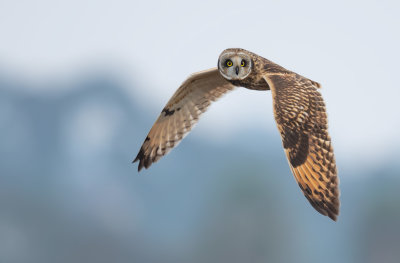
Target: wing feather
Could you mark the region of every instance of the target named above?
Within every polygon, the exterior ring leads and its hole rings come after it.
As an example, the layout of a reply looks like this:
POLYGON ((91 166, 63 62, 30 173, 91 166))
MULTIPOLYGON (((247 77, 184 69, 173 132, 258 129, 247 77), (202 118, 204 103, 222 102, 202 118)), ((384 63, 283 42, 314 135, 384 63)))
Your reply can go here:
POLYGON ((172 148, 176 147, 179 143, 190 131, 197 122, 201 114, 205 112, 211 103, 219 98, 226 93, 234 89, 234 86, 222 77, 217 68, 208 70, 193 74, 181 85, 168 102, 164 108, 148 134, 138 154, 133 162, 139 161, 138 170, 140 171, 143 167, 148 168, 155 162, 168 153, 172 148))
POLYGON ((264 77, 271 89, 273 95, 274 111, 275 119, 282 138, 283 145, 289 164, 291 170, 298 184, 306 198, 315 209, 322 214, 327 216, 336 221, 339 211, 339 193, 337 172, 333 150, 331 143, 331 139, 328 133, 327 118, 324 102, 321 95, 317 89, 321 87, 319 84, 294 73, 270 74, 267 73, 264 77))

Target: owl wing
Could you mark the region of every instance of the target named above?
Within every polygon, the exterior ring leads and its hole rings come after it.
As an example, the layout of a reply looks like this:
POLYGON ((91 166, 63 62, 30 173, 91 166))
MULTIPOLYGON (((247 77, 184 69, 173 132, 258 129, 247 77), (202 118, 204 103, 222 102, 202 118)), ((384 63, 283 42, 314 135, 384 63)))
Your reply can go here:
POLYGON ((213 68, 208 70, 196 73, 190 76, 178 89, 170 99, 151 129, 142 145, 140 150, 133 162, 139 161, 138 172, 144 167, 149 168, 153 162, 157 162, 160 158, 168 153, 173 147, 177 146, 186 134, 192 129, 193 125, 197 122, 200 115, 207 110, 210 104, 235 87, 221 76, 217 68, 213 68))
POLYGON ((294 73, 292 74, 277 74, 266 74, 264 77, 271 89, 273 97, 274 113, 278 129, 281 135, 284 149, 292 172, 299 186, 308 200, 315 209, 322 214, 328 216, 335 222, 339 213, 339 193, 337 172, 333 150, 328 132, 327 118, 324 101, 318 89, 321 85, 294 73))

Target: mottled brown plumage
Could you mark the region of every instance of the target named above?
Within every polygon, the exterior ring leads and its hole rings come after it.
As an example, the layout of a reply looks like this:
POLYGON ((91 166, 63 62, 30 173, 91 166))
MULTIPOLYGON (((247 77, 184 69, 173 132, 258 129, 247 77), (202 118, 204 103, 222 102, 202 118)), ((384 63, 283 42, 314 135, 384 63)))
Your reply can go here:
POLYGON ((273 106, 276 123, 282 138, 282 143, 292 172, 304 195, 315 209, 322 214, 336 220, 339 213, 339 193, 337 171, 330 137, 328 133, 327 117, 324 102, 318 90, 319 84, 284 68, 262 57, 243 49, 226 49, 220 56, 218 62, 218 69, 212 69, 194 74, 187 79, 175 93, 162 111, 145 140, 134 162, 139 161, 138 169, 147 168, 179 143, 197 121, 200 115, 207 109, 211 102, 216 100, 236 86, 259 90, 271 90, 273 98, 273 106))

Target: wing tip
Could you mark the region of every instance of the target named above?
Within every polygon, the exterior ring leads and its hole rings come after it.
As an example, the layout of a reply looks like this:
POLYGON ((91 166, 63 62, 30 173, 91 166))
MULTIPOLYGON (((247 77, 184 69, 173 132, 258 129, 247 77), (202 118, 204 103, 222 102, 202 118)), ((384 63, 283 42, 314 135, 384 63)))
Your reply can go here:
POLYGON ((134 163, 138 161, 139 161, 138 170, 138 172, 140 172, 144 166, 146 169, 151 165, 146 166, 145 163, 145 157, 144 153, 143 148, 141 148, 135 159, 131 162, 134 163))
POLYGON ((338 214, 328 214, 328 217, 334 221, 335 222, 337 222, 338 214))
POLYGON ((328 204, 326 204, 322 207, 318 207, 321 209, 315 209, 319 212, 324 215, 328 217, 332 220, 336 222, 338 222, 337 221, 339 214, 339 206, 338 204, 330 203, 328 204), (322 210, 323 212, 319 211, 322 210))
POLYGON ((332 220, 336 222, 338 218, 339 214, 339 205, 334 202, 332 203, 323 202, 324 205, 322 206, 318 206, 318 210, 314 205, 314 207, 317 211, 323 215, 328 217, 332 220))
POLYGON ((303 190, 303 193, 306 198, 314 209, 321 214, 328 217, 334 221, 336 222, 339 215, 340 203, 338 199, 336 198, 330 201, 326 199, 320 200, 316 200, 313 196, 308 194, 308 192, 301 187, 301 184, 299 184, 301 189, 303 190))
POLYGON ((146 168, 147 170, 150 165, 146 166, 144 163, 144 160, 142 159, 135 158, 135 160, 131 162, 134 163, 137 161, 139 161, 138 168, 138 172, 140 172, 143 168, 144 166, 145 170, 146 168))
POLYGON ((135 159, 131 162, 134 163, 138 161, 139 161, 138 168, 138 172, 140 172, 143 168, 148 169, 152 164, 153 163, 157 161, 158 160, 149 155, 145 155, 144 152, 143 148, 141 148, 135 159))

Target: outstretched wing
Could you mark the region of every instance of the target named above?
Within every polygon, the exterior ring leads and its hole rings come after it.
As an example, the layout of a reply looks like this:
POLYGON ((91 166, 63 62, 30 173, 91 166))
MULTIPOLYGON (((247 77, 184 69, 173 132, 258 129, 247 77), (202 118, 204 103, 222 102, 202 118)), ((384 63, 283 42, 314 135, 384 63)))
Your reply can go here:
POLYGON ((333 150, 328 132, 327 117, 325 109, 325 105, 321 95, 318 90, 319 84, 294 73, 280 74, 281 73, 267 74, 264 77, 271 89, 273 94, 274 114, 278 129, 281 135, 284 149, 292 172, 305 196, 314 208, 322 214, 327 216, 336 221, 339 211, 339 193, 337 172, 333 150))
POLYGON ((206 111, 211 102, 215 101, 223 95, 235 87, 223 78, 216 67, 212 69, 196 73, 190 76, 177 90, 164 108, 148 134, 137 156, 133 162, 139 161, 138 171, 144 167, 149 168, 151 164, 157 161, 179 143, 188 132, 192 129, 193 125, 197 122, 200 115, 206 111))

